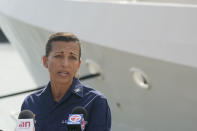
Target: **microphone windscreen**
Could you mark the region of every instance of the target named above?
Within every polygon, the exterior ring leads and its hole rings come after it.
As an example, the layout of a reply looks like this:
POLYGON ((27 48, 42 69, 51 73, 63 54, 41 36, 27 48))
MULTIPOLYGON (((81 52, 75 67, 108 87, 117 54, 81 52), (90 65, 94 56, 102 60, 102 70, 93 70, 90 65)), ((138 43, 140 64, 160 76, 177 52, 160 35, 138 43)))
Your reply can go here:
POLYGON ((81 106, 79 106, 75 107, 72 111, 72 114, 83 114, 85 122, 87 118, 87 110, 85 108, 81 106))
POLYGON ((18 119, 34 119, 34 115, 32 111, 28 110, 25 110, 21 111, 18 117, 18 119))

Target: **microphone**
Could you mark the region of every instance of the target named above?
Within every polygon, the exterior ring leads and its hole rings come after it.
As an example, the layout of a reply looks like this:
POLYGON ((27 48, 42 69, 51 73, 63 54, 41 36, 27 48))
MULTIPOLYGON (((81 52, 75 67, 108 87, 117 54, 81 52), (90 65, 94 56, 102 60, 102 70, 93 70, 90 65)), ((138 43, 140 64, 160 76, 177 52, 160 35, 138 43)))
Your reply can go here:
POLYGON ((85 127, 85 124, 87 124, 87 111, 84 107, 78 106, 79 107, 75 107, 72 111, 72 114, 69 114, 68 120, 67 123, 68 131, 84 131, 85 127))
POLYGON ((34 115, 32 111, 28 110, 25 110, 21 111, 18 117, 16 129, 15 131, 35 131, 34 124, 34 115))

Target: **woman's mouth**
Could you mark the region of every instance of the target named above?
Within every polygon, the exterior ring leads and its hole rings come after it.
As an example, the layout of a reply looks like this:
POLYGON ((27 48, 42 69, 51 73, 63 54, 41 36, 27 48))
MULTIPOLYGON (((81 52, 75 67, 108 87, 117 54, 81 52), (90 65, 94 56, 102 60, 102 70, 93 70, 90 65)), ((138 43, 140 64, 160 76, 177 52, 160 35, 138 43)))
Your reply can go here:
POLYGON ((65 77, 69 75, 69 72, 58 72, 59 75, 65 77))

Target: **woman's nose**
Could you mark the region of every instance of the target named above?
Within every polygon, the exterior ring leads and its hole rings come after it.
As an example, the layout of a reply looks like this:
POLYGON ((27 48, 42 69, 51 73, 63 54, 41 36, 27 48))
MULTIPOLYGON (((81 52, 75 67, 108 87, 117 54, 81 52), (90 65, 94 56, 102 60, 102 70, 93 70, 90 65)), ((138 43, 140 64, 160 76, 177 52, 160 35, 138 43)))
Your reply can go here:
POLYGON ((69 66, 69 59, 66 57, 64 57, 62 61, 62 66, 67 67, 65 66, 69 66))

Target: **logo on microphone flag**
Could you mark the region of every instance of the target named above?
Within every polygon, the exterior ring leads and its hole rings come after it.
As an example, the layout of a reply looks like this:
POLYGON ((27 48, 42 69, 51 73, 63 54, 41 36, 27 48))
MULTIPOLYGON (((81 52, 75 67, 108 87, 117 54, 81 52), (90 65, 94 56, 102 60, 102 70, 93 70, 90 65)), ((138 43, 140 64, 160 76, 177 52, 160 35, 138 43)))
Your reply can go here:
POLYGON ((19 130, 21 131, 21 129, 25 129, 25 131, 33 131, 34 129, 34 123, 33 119, 19 119, 17 120, 16 131, 20 131, 19 130))
POLYGON ((83 117, 83 114, 70 114, 67 122, 68 125, 81 125, 81 129, 84 130, 85 126, 85 121, 83 117))
POLYGON ((79 114, 75 115, 71 115, 70 120, 72 122, 80 122, 82 118, 81 115, 77 115, 79 114))

